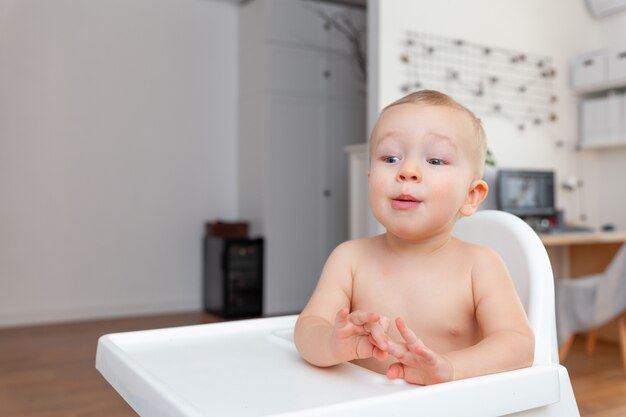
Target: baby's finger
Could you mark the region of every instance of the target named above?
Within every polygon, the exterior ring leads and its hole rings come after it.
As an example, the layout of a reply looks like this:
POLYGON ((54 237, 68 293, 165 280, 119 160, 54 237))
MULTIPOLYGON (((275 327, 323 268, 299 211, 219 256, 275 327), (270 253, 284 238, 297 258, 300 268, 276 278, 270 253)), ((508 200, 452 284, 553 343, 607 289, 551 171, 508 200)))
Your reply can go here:
POLYGON ((373 357, 378 360, 382 362, 385 362, 388 358, 389 354, 387 353, 389 352, 383 351, 375 347, 374 348, 372 354, 373 357))
POLYGON ((387 350, 387 336, 381 325, 379 323, 375 323, 371 325, 368 325, 368 329, 370 332, 370 334, 374 340, 374 344, 382 350, 387 350))
POLYGON ((384 316, 382 318, 381 316, 378 322, 379 322, 384 332, 388 332, 390 325, 390 319, 384 316))
POLYGON ((349 310, 349 308, 345 307, 341 309, 340 309, 336 315, 335 322, 336 327, 341 327, 345 326, 348 322, 349 310))
POLYGON ((414 332, 407 327, 406 324, 402 318, 396 318, 396 325, 402 337, 407 342, 407 346, 409 350, 414 351, 418 348, 426 346, 417 337, 414 332))
POLYGON ((353 324, 358 326, 362 326, 367 323, 374 323, 378 321, 380 317, 376 314, 370 313, 363 311, 358 310, 349 314, 348 318, 353 324))
POLYGON ((424 346, 421 346, 413 350, 423 361, 428 362, 435 362, 437 358, 432 350, 431 350, 424 346))
POLYGON ((434 352, 424 346, 414 348, 413 352, 418 355, 422 362, 427 365, 432 366, 436 365, 437 361, 437 357, 434 352))
POLYGON ((388 342, 388 346, 387 351, 393 356, 400 360, 401 359, 409 352, 405 344, 396 342, 389 338, 388 342))
POLYGON ((388 369, 386 375, 388 379, 393 380, 399 378, 405 379, 404 378, 404 365, 401 363, 397 362, 392 364, 391 364, 388 369))

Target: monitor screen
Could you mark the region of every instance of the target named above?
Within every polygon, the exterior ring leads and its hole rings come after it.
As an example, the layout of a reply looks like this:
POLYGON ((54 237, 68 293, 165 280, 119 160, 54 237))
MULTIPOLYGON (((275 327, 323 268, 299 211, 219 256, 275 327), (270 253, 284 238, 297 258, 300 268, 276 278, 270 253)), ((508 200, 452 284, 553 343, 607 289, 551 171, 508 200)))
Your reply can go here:
POLYGON ((551 216, 555 214, 554 183, 554 171, 499 170, 497 176, 496 185, 497 205, 500 210, 506 211, 521 217, 540 216, 551 216))

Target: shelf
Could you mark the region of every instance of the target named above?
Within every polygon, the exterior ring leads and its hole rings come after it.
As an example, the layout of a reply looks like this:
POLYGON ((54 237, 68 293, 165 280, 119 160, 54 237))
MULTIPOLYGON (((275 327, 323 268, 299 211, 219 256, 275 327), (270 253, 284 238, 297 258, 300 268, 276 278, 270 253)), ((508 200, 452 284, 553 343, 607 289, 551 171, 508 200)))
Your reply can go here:
POLYGON ((574 92, 579 95, 586 95, 590 94, 607 92, 614 89, 626 88, 626 78, 623 78, 615 80, 608 80, 597 83, 592 84, 583 86, 573 87, 574 92))
POLYGON ((579 144, 580 149, 587 150, 606 150, 615 148, 626 147, 626 138, 625 138, 618 142, 616 141, 599 141, 591 143, 583 143, 579 144))

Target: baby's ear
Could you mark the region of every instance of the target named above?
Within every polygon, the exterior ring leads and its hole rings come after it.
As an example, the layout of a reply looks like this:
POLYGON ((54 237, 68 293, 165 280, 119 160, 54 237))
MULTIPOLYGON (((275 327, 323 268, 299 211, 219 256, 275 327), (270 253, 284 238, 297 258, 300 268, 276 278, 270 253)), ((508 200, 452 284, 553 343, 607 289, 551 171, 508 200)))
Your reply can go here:
POLYGON ((459 212, 463 216, 469 216, 473 214, 486 197, 488 193, 489 189, 487 183, 483 180, 476 180, 471 184, 468 195, 464 203, 459 212))

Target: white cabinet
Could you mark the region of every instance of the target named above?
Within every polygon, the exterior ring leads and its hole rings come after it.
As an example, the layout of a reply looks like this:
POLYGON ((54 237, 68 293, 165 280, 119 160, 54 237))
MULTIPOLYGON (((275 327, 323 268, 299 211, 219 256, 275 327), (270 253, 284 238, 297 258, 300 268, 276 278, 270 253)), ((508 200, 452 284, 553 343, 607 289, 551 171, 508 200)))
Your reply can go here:
POLYGON ((580 91, 590 90, 606 83, 608 79, 607 75, 608 71, 608 55, 607 51, 594 51, 580 55, 573 60, 571 66, 571 83, 573 88, 580 91))
POLYGON ((597 148, 626 145, 626 97, 622 92, 614 91, 608 91, 607 93, 600 96, 583 97, 580 104, 580 119, 581 145, 586 148, 597 148))
POLYGON ((623 90, 612 89, 608 90, 603 90, 594 94, 587 94, 580 97, 579 104, 579 144, 582 149, 602 149, 626 146, 626 96, 623 90))
POLYGON ((271 315, 298 312, 304 305, 313 291, 326 258, 333 248, 348 237, 348 169, 344 149, 349 144, 363 142, 366 136, 366 113, 365 87, 346 40, 326 25, 318 12, 322 10, 328 15, 343 12, 365 24, 365 11, 360 9, 301 0, 255 0, 242 7, 240 26, 240 84, 239 201, 241 218, 250 220, 252 234, 261 234, 265 239, 264 314, 271 315))
POLYGON ((579 106, 579 143, 582 149, 602 149, 620 146, 626 146, 626 96, 623 91, 626 87, 626 50, 604 50, 591 52, 578 56, 572 61, 571 70, 571 81, 573 89, 580 95, 579 106))
POLYGON ((608 61, 607 78, 612 82, 617 84, 622 85, 626 84, 626 48, 622 48, 618 50, 612 50, 608 55, 608 61))

